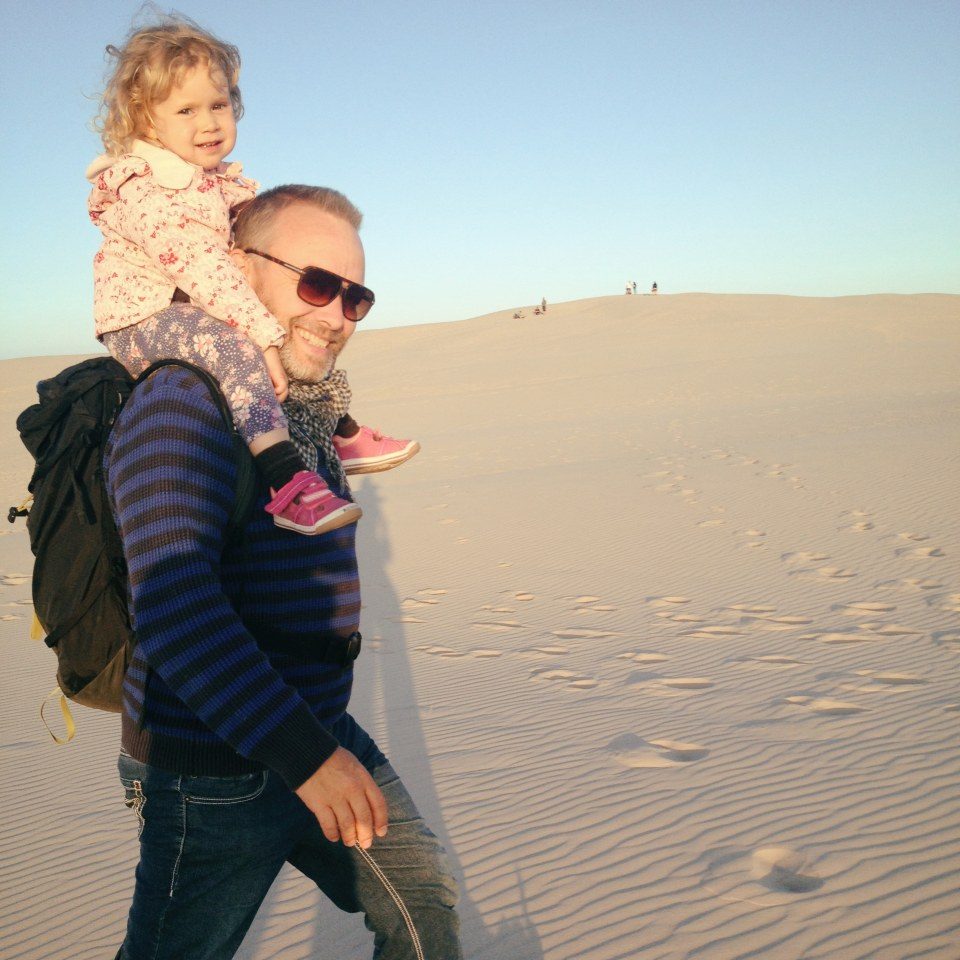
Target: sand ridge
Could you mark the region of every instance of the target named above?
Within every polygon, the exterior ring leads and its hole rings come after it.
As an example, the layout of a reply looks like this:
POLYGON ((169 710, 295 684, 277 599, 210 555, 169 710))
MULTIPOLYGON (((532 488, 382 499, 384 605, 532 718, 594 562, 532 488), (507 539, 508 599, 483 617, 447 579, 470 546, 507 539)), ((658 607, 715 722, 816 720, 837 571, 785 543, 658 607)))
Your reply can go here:
MULTIPOLYGON (((960 296, 823 298, 691 295, 606 298, 551 305, 546 315, 513 322, 511 311, 452 324, 359 333, 344 360, 354 388, 354 413, 364 421, 421 440, 423 453, 401 469, 358 481, 364 646, 352 709, 389 754, 443 840, 462 881, 465 954, 474 960, 760 960, 904 960, 909 957, 957 960, 960 782, 960 517, 951 509, 960 395, 960 296)), ((2 955, 20 960, 111 956, 122 931, 137 836, 115 779, 116 718, 77 710, 81 736, 68 748, 56 748, 36 721, 37 703, 53 682, 50 654, 28 639, 30 553, 21 524, 0 532, 0 640, 16 670, 0 703, 5 831, 0 843, 2 955)), ((338 915, 294 871, 284 871, 238 955, 245 960, 369 957, 372 943, 359 918, 338 915)), ((27 459, 12 434, 10 416, 32 400, 30 382, 63 366, 50 358, 7 362, 0 486, 12 504, 23 488, 27 459)))

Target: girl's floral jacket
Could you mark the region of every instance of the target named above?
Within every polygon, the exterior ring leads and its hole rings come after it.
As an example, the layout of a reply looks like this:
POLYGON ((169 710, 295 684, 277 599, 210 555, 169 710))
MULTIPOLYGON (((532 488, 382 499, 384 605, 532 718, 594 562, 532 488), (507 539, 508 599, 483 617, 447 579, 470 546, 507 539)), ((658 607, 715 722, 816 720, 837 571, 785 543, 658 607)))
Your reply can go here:
POLYGON ((261 349, 283 343, 284 331, 273 315, 263 307, 239 268, 228 255, 231 208, 254 197, 259 184, 242 176, 239 163, 223 164, 209 173, 164 148, 137 140, 129 153, 118 157, 101 156, 90 165, 86 174, 93 186, 88 202, 89 215, 105 237, 94 259, 94 311, 96 336, 134 324, 169 306, 176 287, 184 291, 194 304, 212 316, 239 329, 261 349))

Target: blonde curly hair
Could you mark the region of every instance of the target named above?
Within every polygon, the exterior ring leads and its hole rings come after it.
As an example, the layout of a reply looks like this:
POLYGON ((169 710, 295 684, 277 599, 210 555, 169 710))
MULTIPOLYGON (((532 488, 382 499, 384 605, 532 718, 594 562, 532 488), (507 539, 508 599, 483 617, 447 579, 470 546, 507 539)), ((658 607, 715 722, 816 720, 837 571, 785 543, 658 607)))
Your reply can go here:
POLYGON ((181 83, 186 73, 199 65, 207 65, 211 73, 218 72, 225 78, 235 118, 239 120, 244 110, 239 86, 240 56, 236 47, 220 40, 188 18, 172 14, 157 23, 133 30, 122 47, 107 45, 106 53, 115 63, 103 93, 100 111, 93 128, 100 134, 106 153, 116 156, 127 151, 135 139, 144 135, 152 123, 151 108, 168 97, 173 87, 181 83))

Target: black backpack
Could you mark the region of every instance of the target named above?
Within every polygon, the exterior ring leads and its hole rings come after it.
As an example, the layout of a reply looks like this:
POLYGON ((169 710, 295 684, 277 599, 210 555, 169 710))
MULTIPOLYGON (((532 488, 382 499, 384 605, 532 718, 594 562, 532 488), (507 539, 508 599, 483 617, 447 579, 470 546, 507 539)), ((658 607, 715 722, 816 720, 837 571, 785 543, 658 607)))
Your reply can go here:
MULTIPOLYGON (((132 391, 158 368, 170 365, 186 367, 204 382, 232 433, 237 453, 237 488, 228 526, 228 541, 240 539, 254 499, 256 483, 252 456, 233 424, 232 415, 216 379, 201 368, 179 360, 160 360, 134 380, 117 360, 109 357, 86 360, 37 385, 39 402, 24 410, 17 419, 17 430, 36 463, 28 488, 34 499, 28 509, 11 507, 8 520, 25 515, 34 561, 32 589, 36 619, 46 633, 45 642, 58 656, 57 683, 64 696, 86 706, 120 713, 122 706, 122 682, 136 641, 129 616, 127 574, 120 538, 113 519, 102 472, 103 449, 115 420, 132 391)), ((61 702, 71 739, 73 726, 65 702, 61 702)))

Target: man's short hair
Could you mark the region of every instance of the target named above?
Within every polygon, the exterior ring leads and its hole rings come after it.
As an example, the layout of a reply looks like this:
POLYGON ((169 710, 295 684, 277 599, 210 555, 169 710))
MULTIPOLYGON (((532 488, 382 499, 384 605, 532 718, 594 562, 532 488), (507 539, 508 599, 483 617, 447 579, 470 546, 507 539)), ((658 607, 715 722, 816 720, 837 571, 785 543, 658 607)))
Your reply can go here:
POLYGON ((283 209, 297 203, 307 204, 341 219, 359 231, 362 220, 362 213, 345 195, 331 188, 292 184, 275 187, 260 194, 247 204, 236 219, 233 230, 233 245, 240 249, 263 248, 269 244, 275 218, 283 209))

